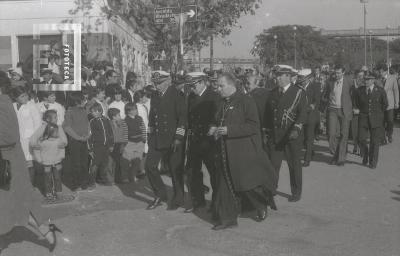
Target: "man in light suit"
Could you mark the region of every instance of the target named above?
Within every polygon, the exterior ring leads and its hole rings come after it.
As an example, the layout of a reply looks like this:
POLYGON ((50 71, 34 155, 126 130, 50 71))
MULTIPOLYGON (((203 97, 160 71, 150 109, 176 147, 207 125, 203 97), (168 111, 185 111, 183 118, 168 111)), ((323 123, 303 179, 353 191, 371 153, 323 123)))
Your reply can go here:
POLYGON ((329 149, 333 156, 331 163, 339 166, 343 166, 346 160, 348 138, 350 123, 352 119, 353 109, 351 93, 352 89, 352 80, 348 77, 344 75, 344 67, 337 65, 335 68, 335 78, 327 83, 324 93, 324 100, 328 108, 329 149))
POLYGON ((381 80, 380 82, 386 93, 388 102, 388 106, 385 112, 384 117, 384 124, 386 135, 384 140, 384 144, 388 142, 390 143, 394 140, 392 139, 394 120, 394 110, 399 108, 399 90, 396 78, 394 75, 389 74, 388 69, 386 65, 379 66, 379 71, 381 76, 381 80), (387 136, 387 141, 386 139, 387 136))

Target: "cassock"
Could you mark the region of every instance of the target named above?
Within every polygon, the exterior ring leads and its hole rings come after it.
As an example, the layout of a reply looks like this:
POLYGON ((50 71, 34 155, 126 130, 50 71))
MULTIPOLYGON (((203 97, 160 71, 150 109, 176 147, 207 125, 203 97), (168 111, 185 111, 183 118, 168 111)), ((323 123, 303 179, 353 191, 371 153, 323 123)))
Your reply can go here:
POLYGON ((263 148, 261 139, 259 118, 256 105, 254 99, 237 91, 231 97, 224 99, 217 113, 217 125, 223 127, 227 127, 227 135, 217 139, 217 166, 218 186, 216 198, 216 212, 222 225, 229 223, 235 223, 240 210, 240 202, 239 195, 248 199, 253 206, 258 210, 266 210, 269 201, 275 192, 277 185, 277 178, 273 166, 263 148))

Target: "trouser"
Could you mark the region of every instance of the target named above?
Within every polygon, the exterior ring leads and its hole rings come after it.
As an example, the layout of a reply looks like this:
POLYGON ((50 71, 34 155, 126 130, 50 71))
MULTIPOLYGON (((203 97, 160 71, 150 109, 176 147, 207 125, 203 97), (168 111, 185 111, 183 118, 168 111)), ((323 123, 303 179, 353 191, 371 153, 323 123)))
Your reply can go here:
POLYGON ((269 144, 269 154, 272 164, 275 168, 278 180, 279 180, 279 173, 284 156, 286 156, 287 163, 289 168, 290 179, 291 191, 292 195, 300 197, 302 192, 302 167, 300 159, 301 151, 301 143, 300 138, 296 139, 297 140, 286 141, 286 143, 274 144, 269 144))
POLYGON ((384 124, 386 135, 386 137, 391 138, 392 138, 393 133, 394 121, 394 110, 392 109, 388 110, 386 110, 384 114, 384 124))
POLYGON ((350 125, 350 120, 346 118, 343 112, 343 109, 335 109, 331 108, 328 110, 329 120, 329 146, 330 152, 334 154, 334 159, 338 162, 343 162, 346 160, 347 150, 347 144, 350 125))
POLYGON ((171 174, 173 189, 173 197, 170 204, 180 206, 184 204, 184 188, 183 167, 182 169, 183 161, 183 144, 180 144, 177 148, 175 152, 170 149, 156 149, 150 146, 145 166, 147 177, 154 192, 155 196, 160 198, 164 201, 168 200, 167 199, 167 193, 165 185, 162 180, 160 173, 158 169, 158 165, 161 159, 167 157, 169 169, 171 174))
POLYGON ((363 157, 363 163, 368 163, 372 166, 376 166, 378 162, 379 150, 380 144, 384 134, 384 129, 381 127, 375 128, 371 128, 369 125, 365 127, 360 127, 359 132, 360 146, 363 157))
POLYGON ((94 157, 92 160, 91 166, 95 166, 97 167, 95 172, 91 171, 90 176, 90 185, 94 185, 94 183, 96 180, 100 183, 109 184, 113 182, 114 181, 113 174, 111 168, 109 168, 109 162, 110 154, 109 147, 105 145, 101 144, 94 144, 93 147, 93 153, 94 157))
POLYGON ((45 165, 44 167, 45 195, 58 193, 62 191, 62 187, 61 174, 62 166, 60 162, 59 164, 53 165, 45 165))
POLYGON ((87 142, 79 141, 69 137, 69 143, 68 145, 69 149, 68 151, 70 155, 71 171, 73 189, 80 188, 78 187, 84 188, 88 185, 89 179, 89 175, 88 171, 89 167, 89 157, 87 145, 87 142))
POLYGON ((353 115, 353 117, 351 121, 351 127, 352 137, 354 148, 355 151, 359 146, 359 127, 358 123, 359 117, 358 115, 353 115))
POLYGON ((206 167, 210 177, 210 181, 213 192, 212 197, 212 204, 214 203, 216 194, 215 192, 217 187, 215 173, 215 150, 213 149, 213 145, 208 144, 206 141, 192 141, 190 144, 188 158, 188 167, 186 168, 188 171, 187 177, 188 181, 188 189, 192 199, 193 206, 204 204, 205 202, 204 191, 203 176, 202 167, 202 163, 204 163, 206 167))
POLYGON ((129 164, 130 166, 129 160, 126 159, 122 157, 122 155, 123 143, 115 143, 114 146, 112 153, 111 151, 111 155, 113 162, 113 169, 114 169, 113 173, 115 174, 114 179, 116 183, 120 183, 129 179, 129 164))
POLYGON ((316 128, 318 124, 318 122, 312 120, 305 125, 305 127, 304 131, 305 131, 304 135, 305 143, 305 153, 304 160, 308 162, 310 162, 311 161, 314 144, 314 141, 316 132, 316 128))

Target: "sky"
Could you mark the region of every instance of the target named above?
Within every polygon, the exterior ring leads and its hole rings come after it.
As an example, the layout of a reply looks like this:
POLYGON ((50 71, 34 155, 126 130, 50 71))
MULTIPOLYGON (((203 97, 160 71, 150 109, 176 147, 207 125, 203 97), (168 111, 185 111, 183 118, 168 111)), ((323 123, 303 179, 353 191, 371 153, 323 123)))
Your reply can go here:
MULTIPOLYGON (((256 14, 243 16, 239 19, 238 26, 233 29, 231 34, 224 39, 216 38, 214 46, 214 56, 218 58, 236 57, 241 58, 254 58, 250 53, 256 35, 261 33, 265 29, 278 25, 296 24, 303 25, 309 25, 326 29, 358 29, 363 27, 363 9, 360 0, 263 0, 260 8, 256 10, 256 14), (231 42, 231 46, 223 45, 228 39, 231 42)), ((400 0, 369 0, 367 7, 367 28, 384 28, 388 25, 393 28, 400 27, 400 0)), ((202 49, 201 58, 209 57, 209 47, 202 49)))

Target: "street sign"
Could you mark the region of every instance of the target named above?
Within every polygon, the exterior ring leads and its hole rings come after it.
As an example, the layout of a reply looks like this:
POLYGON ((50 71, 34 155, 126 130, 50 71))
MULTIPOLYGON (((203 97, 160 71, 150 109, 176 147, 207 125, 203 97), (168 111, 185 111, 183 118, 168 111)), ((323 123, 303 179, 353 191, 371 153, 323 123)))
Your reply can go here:
POLYGON ((195 5, 188 5, 181 8, 183 9, 178 8, 180 7, 171 7, 155 8, 154 15, 155 13, 154 19, 155 17, 155 24, 165 24, 178 23, 179 19, 179 14, 183 14, 187 16, 185 18, 185 22, 195 22, 197 19, 197 6, 195 5))
POLYGON ((187 16, 186 22, 193 22, 197 21, 197 6, 195 5, 187 5, 182 8, 182 13, 186 14, 187 16))
POLYGON ((165 7, 163 8, 155 8, 155 24, 164 24, 177 23, 178 21, 176 14, 179 13, 179 8, 177 7, 165 7))

